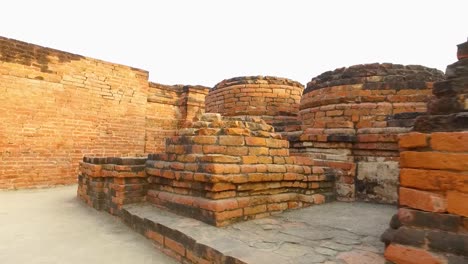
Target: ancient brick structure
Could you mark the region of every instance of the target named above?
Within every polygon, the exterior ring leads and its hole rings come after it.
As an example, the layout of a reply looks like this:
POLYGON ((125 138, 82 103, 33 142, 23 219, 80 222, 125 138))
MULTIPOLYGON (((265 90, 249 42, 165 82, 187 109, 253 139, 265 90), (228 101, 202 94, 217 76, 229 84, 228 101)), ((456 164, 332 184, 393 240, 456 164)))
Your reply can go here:
POLYGON ((80 164, 79 189, 77 194, 95 208, 118 212, 123 204, 147 200, 155 204, 214 225, 223 226, 236 221, 267 216, 271 213, 322 203, 334 199, 333 186, 334 179, 325 175, 325 168, 313 167, 311 158, 289 157, 288 141, 281 139, 280 135, 274 132, 272 127, 259 118, 249 117, 237 117, 223 118, 218 114, 205 114, 188 128, 178 130, 178 135, 167 139, 166 152, 158 154, 150 154, 147 162, 144 158, 86 158, 80 164))
POLYGON ((200 86, 165 85, 148 82, 148 75, 145 71, 0 37, 0 145, 0 190, 74 183, 78 172, 78 197, 94 208, 119 216, 136 230, 158 243, 164 251, 179 260, 197 263, 239 263, 233 259, 194 241, 188 236, 132 214, 130 204, 141 203, 147 208, 162 207, 216 226, 220 226, 333 200, 361 200, 388 203, 398 202, 399 209, 382 238, 387 245, 385 256, 392 264, 432 263, 449 264, 468 263, 468 98, 468 43, 459 45, 458 61, 447 68, 446 76, 437 70, 424 67, 389 64, 359 65, 327 72, 311 80, 301 97, 303 85, 287 79, 274 77, 241 77, 224 80, 212 89, 200 86))
POLYGON ((78 197, 97 210, 104 210, 114 214, 119 215, 121 209, 124 204, 139 202, 144 202, 146 198, 147 186, 145 167, 146 158, 98 158, 94 157, 88 158, 86 156, 80 164, 80 173, 78 177, 78 197))
POLYGON ((47 186, 75 183, 78 169, 78 163, 84 155, 105 156, 138 156, 157 151, 163 151, 165 136, 175 135, 176 129, 183 126, 204 109, 204 96, 209 92, 207 87, 179 86, 166 86, 148 83, 148 73, 142 70, 98 60, 1 37, 0 39, 0 113, 0 189, 10 189, 47 186))
POLYGON ((149 82, 149 93, 146 106, 146 123, 145 152, 152 153, 163 152, 165 149, 165 139, 172 136, 176 135, 178 129, 185 127, 190 124, 194 117, 204 112, 205 104, 205 97, 208 93, 208 88, 201 86, 173 85, 165 85, 149 82))
POLYGON ((462 263, 468 263, 468 106, 467 102, 468 86, 468 42, 459 45, 458 57, 459 61, 447 67, 446 75, 447 80, 435 83, 433 91, 435 97, 429 105, 428 113, 416 119, 414 131, 401 137, 399 143, 401 150, 401 157, 399 211, 393 218, 387 231, 382 237, 388 246, 385 252, 385 257, 396 264, 443 263, 455 264, 462 263))
POLYGON ((302 122, 302 132, 289 135, 291 154, 314 157, 317 165, 335 168, 337 176, 336 191, 340 200, 361 200, 393 203, 397 200, 398 166, 399 155, 397 143, 397 134, 407 132, 413 124, 414 118, 426 111, 426 106, 431 94, 432 82, 443 78, 443 74, 438 70, 419 66, 407 66, 392 64, 370 64, 366 65, 358 65, 326 72, 314 78, 308 84, 302 97, 300 108, 300 118, 302 122))
POLYGON ((310 159, 289 157, 288 140, 283 140, 279 134, 273 132, 273 128, 260 119, 251 117, 223 118, 218 114, 205 114, 189 128, 180 130, 178 136, 168 139, 165 153, 150 155, 147 164, 149 187, 147 200, 154 203, 217 226, 225 225, 240 220, 266 216, 270 213, 320 203, 333 199, 333 181, 325 176, 323 168, 313 167, 310 159))
POLYGON ((275 128, 275 131, 280 133, 284 132, 300 130, 300 123, 298 119, 299 106, 302 93, 304 88, 302 84, 288 79, 269 76, 252 76, 248 77, 240 77, 224 80, 211 89, 206 99, 206 112, 211 113, 219 113, 225 116, 249 116, 260 117, 275 128))

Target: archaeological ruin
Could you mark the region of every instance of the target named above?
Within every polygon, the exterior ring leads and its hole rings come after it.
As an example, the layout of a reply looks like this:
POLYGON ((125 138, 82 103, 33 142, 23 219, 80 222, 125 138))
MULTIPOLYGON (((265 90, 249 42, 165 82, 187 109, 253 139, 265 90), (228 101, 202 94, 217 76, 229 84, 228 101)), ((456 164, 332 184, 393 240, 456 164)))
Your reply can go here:
POLYGON ((394 205, 399 211, 389 220, 389 227, 382 235, 387 263, 404 264, 468 264, 468 42, 458 45, 457 62, 448 66, 446 72, 422 66, 385 63, 357 65, 328 71, 312 78, 306 86, 290 79, 268 76, 249 76, 226 79, 211 87, 184 85, 166 85, 150 82, 146 71, 39 46, 0 36, 0 123, 0 190, 35 188, 78 183, 77 197, 88 205, 118 217, 132 228, 157 244, 159 249, 183 263, 247 263, 241 259, 199 241, 191 235, 145 215, 142 210, 159 210, 221 229, 237 223, 277 215, 285 211, 340 201, 394 205))

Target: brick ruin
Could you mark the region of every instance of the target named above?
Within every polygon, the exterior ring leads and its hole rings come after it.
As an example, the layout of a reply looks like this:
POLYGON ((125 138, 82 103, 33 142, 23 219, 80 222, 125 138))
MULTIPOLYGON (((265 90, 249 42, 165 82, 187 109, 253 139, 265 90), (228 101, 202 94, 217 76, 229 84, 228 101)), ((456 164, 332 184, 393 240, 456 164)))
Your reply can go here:
POLYGON ((390 227, 382 236, 383 241, 388 245, 385 252, 385 258, 395 263, 468 263, 468 119, 468 41, 458 46, 458 61, 448 66, 446 72, 446 80, 434 83, 433 93, 435 97, 431 100, 427 113, 417 118, 412 132, 402 136, 399 141, 401 161, 400 166, 399 209, 397 214, 391 220, 390 227))
MULTIPOLYGON (((2 100, 0 121, 7 126, 0 126, 0 189, 13 189, 75 183, 78 174, 78 196, 91 206, 120 217, 141 233, 156 241, 164 232, 129 214, 123 207, 135 203, 146 203, 217 226, 225 226, 235 222, 263 217, 287 210, 338 200, 398 204, 399 210, 382 238, 388 246, 384 256, 394 263, 466 263, 468 239, 467 143, 467 42, 459 46, 459 61, 448 67, 445 75, 438 70, 416 65, 382 64, 358 65, 326 72, 312 79, 306 87, 289 79, 266 76, 238 77, 224 80, 212 88, 186 85, 163 85, 147 81, 149 72, 0 37, 0 96, 2 100)), ((191 240, 179 234, 170 237, 182 247, 191 240)), ((206 252, 197 254, 200 263, 210 260, 206 252)))
POLYGON ((289 136, 292 147, 291 151, 296 155, 309 156, 315 159, 315 164, 335 169, 337 176, 336 190, 339 200, 349 201, 360 200, 387 203, 396 203, 397 198, 399 154, 398 149, 398 135, 410 130, 416 117, 426 111, 426 105, 430 98, 433 81, 443 80, 443 73, 435 69, 414 65, 407 66, 386 63, 388 64, 379 64, 358 65, 326 72, 312 79, 308 84, 302 97, 299 114, 302 122, 302 131, 289 136))
POLYGON ((219 113, 225 116, 249 116, 262 118, 266 122, 274 127, 276 132, 283 134, 286 132, 300 130, 301 123, 298 118, 299 109, 301 97, 304 89, 303 85, 295 81, 283 78, 268 76, 250 76, 248 77, 240 77, 224 80, 213 87, 210 91, 206 98, 206 112, 211 113, 219 113))
POLYGON ((107 62, 6 38, 0 36, 0 112, 0 189, 14 189, 50 186, 75 183, 79 164, 84 155, 97 156, 145 156, 149 153, 164 151, 164 138, 174 135, 178 129, 191 122, 192 118, 204 110, 204 100, 209 87, 180 85, 170 86, 148 82, 148 72, 122 65, 107 62))

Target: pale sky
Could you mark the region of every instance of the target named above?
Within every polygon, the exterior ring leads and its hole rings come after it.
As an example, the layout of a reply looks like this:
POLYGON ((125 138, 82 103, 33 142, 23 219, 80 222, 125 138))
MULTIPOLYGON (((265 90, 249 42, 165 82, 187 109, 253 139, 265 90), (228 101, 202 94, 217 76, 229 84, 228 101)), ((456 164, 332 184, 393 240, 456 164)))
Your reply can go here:
POLYGON ((126 1, 72 0, 64 1, 54 0, 6 0, 1 3, 0 35, 40 45, 147 70, 151 81, 167 84, 199 84, 211 87, 226 78, 250 75, 270 75, 289 78, 305 84, 313 77, 326 71, 345 66, 364 63, 387 62, 406 64, 419 64, 444 70, 447 65, 456 61, 456 44, 465 42, 468 36, 468 0, 394 0, 390 1, 366 0, 359 1, 343 0, 291 0, 285 1, 235 0, 231 1, 215 0, 178 0, 156 1, 130 0, 126 1))

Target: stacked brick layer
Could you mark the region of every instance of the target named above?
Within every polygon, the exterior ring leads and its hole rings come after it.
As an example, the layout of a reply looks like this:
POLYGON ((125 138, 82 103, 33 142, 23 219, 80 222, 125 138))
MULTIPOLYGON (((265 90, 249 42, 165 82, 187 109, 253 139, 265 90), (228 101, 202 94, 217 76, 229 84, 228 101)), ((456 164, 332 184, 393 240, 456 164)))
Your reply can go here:
POLYGON ((397 135, 408 131, 413 124, 416 117, 425 112, 427 103, 431 97, 432 81, 443 79, 443 74, 437 70, 415 65, 407 66, 392 64, 369 64, 367 65, 358 65, 327 72, 312 79, 305 90, 300 105, 300 118, 302 122, 302 132, 288 135, 292 145, 292 151, 295 155, 312 156, 323 166, 334 167, 338 176, 337 191, 341 200, 368 200, 395 204, 397 198, 398 166, 399 155, 397 141, 397 135))
POLYGON ((78 197, 84 201, 90 206, 98 210, 104 210, 116 215, 119 215, 123 205, 132 203, 143 202, 146 200, 147 184, 145 169, 146 158, 118 158, 110 157, 106 158, 86 157, 80 163, 80 173, 78 177, 78 197))
POLYGON ((147 164, 149 187, 147 200, 188 216, 219 226, 226 225, 236 221, 266 216, 274 212, 320 203, 333 198, 333 179, 325 175, 323 167, 313 167, 310 158, 289 157, 288 141, 281 139, 281 135, 274 133, 273 127, 267 124, 261 119, 250 117, 222 119, 219 114, 205 114, 189 128, 180 130, 178 136, 168 139, 166 153, 150 155, 147 164))
POLYGON ((447 80, 435 83, 433 92, 435 97, 429 108, 428 114, 418 118, 414 128, 415 132, 410 133, 401 137, 399 143, 402 151, 401 156, 399 212, 392 219, 390 227, 382 237, 388 246, 385 252, 385 258, 395 263, 447 263, 451 264, 468 263, 468 129, 466 96, 468 92, 468 53, 466 49, 468 42, 459 46, 459 61, 447 67, 447 80))
POLYGON ((300 129, 300 123, 297 119, 302 92, 304 88, 300 83, 288 79, 268 76, 251 76, 249 77, 240 77, 224 80, 211 89, 206 99, 206 112, 213 113, 219 113, 225 116, 255 116, 260 117, 269 124, 275 127, 276 132, 291 131, 300 129))

